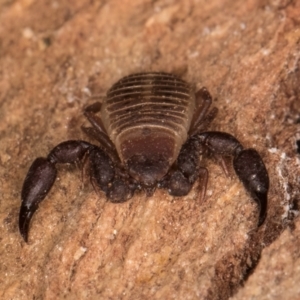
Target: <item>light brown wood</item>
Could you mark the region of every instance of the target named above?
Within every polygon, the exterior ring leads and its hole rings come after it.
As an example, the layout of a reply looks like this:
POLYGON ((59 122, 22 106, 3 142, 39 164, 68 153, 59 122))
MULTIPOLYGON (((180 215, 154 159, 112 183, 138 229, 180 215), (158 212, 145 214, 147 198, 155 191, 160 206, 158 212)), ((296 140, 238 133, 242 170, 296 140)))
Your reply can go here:
POLYGON ((0 299, 227 299, 236 292, 235 299, 266 299, 275 290, 274 299, 299 299, 299 219, 294 225, 292 218, 298 214, 299 200, 299 157, 296 153, 296 140, 299 136, 300 1, 273 0, 219 1, 166 1, 123 0, 101 1, 0 1, 0 256, 0 299), (255 147, 262 156, 270 174, 269 210, 266 222, 259 232, 255 232, 257 216, 256 207, 232 171, 231 179, 223 175, 222 168, 212 160, 208 161, 209 179, 204 203, 200 203, 197 186, 187 197, 173 198, 163 191, 157 191, 148 199, 144 193, 123 204, 108 203, 102 194, 97 194, 87 180, 82 184, 81 171, 72 165, 59 168, 59 177, 50 193, 33 218, 29 235, 29 245, 24 243, 18 231, 18 218, 22 182, 31 163, 37 156, 46 156, 53 147, 64 140, 86 138, 79 127, 87 124, 82 112, 83 108, 101 98, 115 81, 126 75, 143 71, 157 71, 174 72, 198 89, 204 85, 211 93, 219 113, 211 125, 211 129, 226 131, 238 138, 245 147, 255 147), (291 255, 290 262, 286 263, 287 254, 291 255))

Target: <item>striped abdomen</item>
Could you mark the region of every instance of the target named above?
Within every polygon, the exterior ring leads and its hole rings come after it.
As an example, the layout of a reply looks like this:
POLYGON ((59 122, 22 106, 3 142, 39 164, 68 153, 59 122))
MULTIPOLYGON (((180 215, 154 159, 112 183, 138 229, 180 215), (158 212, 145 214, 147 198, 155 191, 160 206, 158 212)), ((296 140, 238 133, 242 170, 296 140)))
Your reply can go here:
POLYGON ((161 159, 168 162, 168 168, 175 161, 182 145, 186 140, 194 110, 195 103, 194 94, 188 84, 179 78, 171 74, 161 73, 140 73, 125 77, 112 86, 107 93, 107 97, 102 105, 102 109, 101 114, 104 125, 110 138, 115 145, 121 160, 126 165, 131 158, 137 156, 142 156, 148 159, 161 159))

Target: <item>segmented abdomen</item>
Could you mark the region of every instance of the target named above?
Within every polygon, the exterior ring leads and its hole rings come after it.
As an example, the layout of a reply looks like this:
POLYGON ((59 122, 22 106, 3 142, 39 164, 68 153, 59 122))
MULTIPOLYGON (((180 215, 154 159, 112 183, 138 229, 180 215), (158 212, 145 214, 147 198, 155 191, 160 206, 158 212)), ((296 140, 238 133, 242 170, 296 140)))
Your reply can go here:
POLYGON ((142 73, 130 75, 115 83, 107 93, 107 97, 102 106, 102 118, 108 134, 117 147, 119 153, 122 141, 126 139, 126 135, 132 136, 135 131, 141 133, 141 129, 146 135, 150 132, 160 132, 170 135, 180 147, 187 137, 187 132, 189 128, 194 109, 194 95, 189 84, 174 75, 170 74, 153 72, 154 73, 142 73))

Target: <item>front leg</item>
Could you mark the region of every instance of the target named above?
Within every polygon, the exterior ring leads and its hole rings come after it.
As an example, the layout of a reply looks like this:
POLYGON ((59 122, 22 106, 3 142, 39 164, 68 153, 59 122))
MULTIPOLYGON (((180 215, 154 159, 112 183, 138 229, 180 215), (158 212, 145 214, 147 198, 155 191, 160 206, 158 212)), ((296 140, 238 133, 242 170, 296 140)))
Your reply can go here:
POLYGON ((97 187, 104 191, 109 201, 115 203, 121 203, 126 201, 132 197, 134 192, 137 188, 137 184, 122 170, 120 166, 115 164, 113 160, 103 151, 98 147, 94 146, 89 153, 89 172, 92 183, 97 187))
POLYGON ((89 174, 94 185, 104 191, 111 202, 120 202, 125 201, 131 197, 136 186, 127 184, 126 180, 119 178, 119 172, 115 173, 115 165, 108 155, 100 148, 84 141, 74 141, 70 140, 62 143, 56 146, 49 154, 46 158, 37 158, 32 164, 25 178, 21 194, 22 202, 19 217, 19 229, 22 236, 27 243, 28 239, 28 234, 30 221, 39 204, 46 197, 54 183, 57 175, 56 164, 67 163, 74 163, 81 160, 87 155, 89 166, 89 174))
POLYGON ((180 151, 179 155, 175 163, 170 171, 166 176, 160 183, 160 187, 167 189, 170 195, 175 196, 183 196, 187 195, 190 191, 195 181, 199 179, 199 184, 201 187, 201 201, 203 201, 206 191, 207 184, 208 178, 208 170, 205 168, 200 166, 200 162, 199 157, 204 153, 206 149, 196 140, 190 138, 182 147, 180 151))
POLYGON ((269 177, 265 166, 258 152, 254 149, 243 149, 243 147, 238 140, 228 133, 220 132, 204 132, 193 136, 196 140, 210 150, 213 154, 224 156, 232 156, 234 169, 240 180, 253 199, 257 202, 259 211, 259 217, 258 226, 262 225, 266 217, 267 211, 267 195, 269 187, 269 177))
POLYGON ((22 201, 19 216, 19 229, 22 236, 27 243, 28 240, 28 233, 30 221, 40 202, 46 197, 54 183, 57 175, 56 163, 72 163, 83 158, 84 155, 92 145, 82 141, 67 141, 56 146, 49 154, 47 158, 40 157, 34 160, 27 174, 22 187, 21 196, 22 201))

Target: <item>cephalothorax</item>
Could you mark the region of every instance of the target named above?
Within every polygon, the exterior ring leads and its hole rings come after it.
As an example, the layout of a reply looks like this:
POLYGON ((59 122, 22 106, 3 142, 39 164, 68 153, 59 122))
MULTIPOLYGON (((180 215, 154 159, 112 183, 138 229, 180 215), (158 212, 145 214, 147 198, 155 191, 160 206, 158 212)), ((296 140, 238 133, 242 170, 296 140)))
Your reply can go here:
POLYGON ((217 112, 216 107, 208 113, 212 100, 208 91, 204 87, 195 93, 189 84, 172 74, 153 72, 135 74, 125 77, 112 86, 102 104, 97 102, 86 108, 83 112, 93 127, 82 127, 83 131, 88 135, 99 142, 101 146, 97 146, 85 141, 77 140, 66 141, 54 147, 46 158, 39 157, 32 163, 24 182, 21 195, 22 199, 19 220, 19 228, 24 240, 28 240, 29 223, 40 202, 46 197, 56 178, 57 172, 56 163, 74 163, 78 161, 84 161, 89 171, 89 175, 94 187, 103 191, 110 202, 123 202, 131 198, 136 190, 145 190, 149 196, 154 192, 155 188, 166 188, 171 195, 178 196, 187 195, 197 179, 201 177, 203 188, 202 199, 205 194, 208 173, 207 169, 201 166, 200 157, 210 154, 221 159, 226 156, 233 156, 233 165, 236 173, 253 199, 258 203, 259 211, 259 226, 265 221, 267 206, 267 195, 269 184, 268 174, 261 158, 257 151, 253 149, 244 149, 238 140, 228 133, 212 131, 205 131, 217 112), (100 118, 95 114, 100 111, 100 118))

